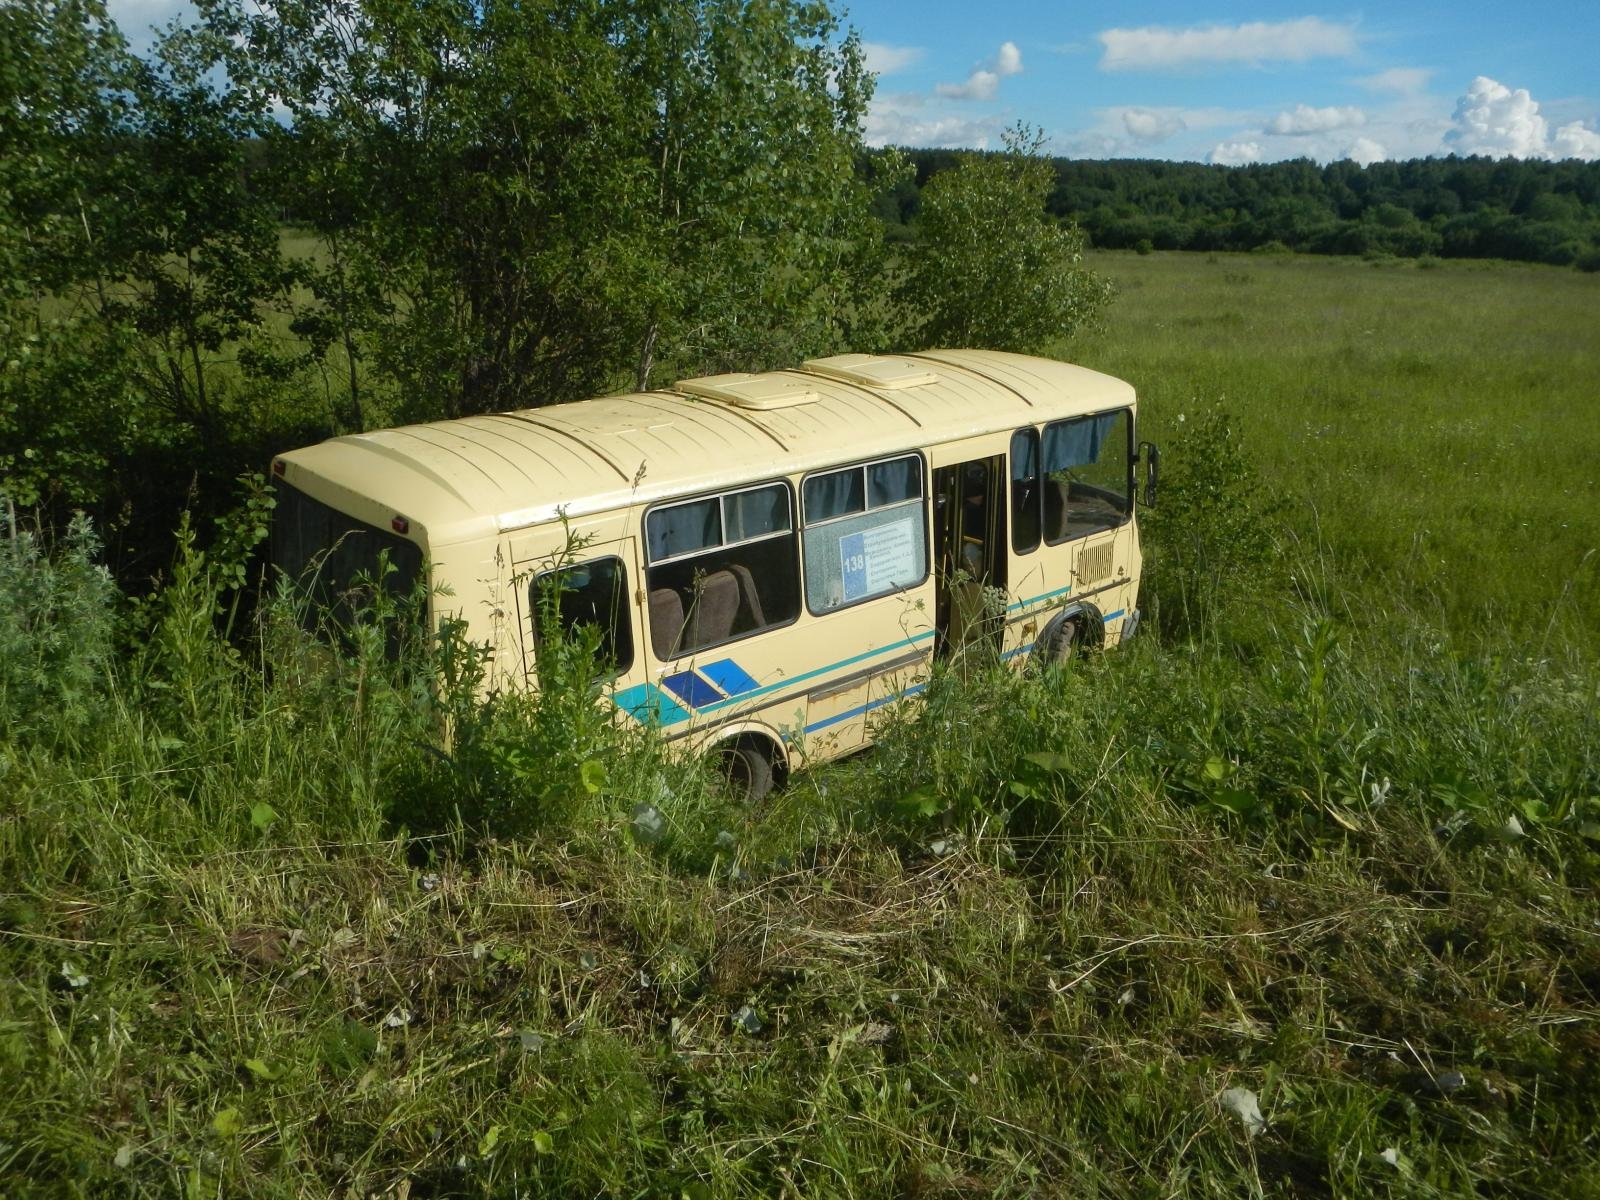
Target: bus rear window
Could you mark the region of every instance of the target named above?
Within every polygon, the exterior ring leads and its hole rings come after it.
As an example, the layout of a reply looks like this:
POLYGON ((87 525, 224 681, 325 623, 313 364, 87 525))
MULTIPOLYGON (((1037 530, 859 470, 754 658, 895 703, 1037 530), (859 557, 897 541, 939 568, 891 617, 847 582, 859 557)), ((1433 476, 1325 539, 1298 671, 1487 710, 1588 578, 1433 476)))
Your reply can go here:
MULTIPOLYGON (((276 480, 271 544, 273 564, 304 588, 316 605, 342 619, 359 600, 364 581, 380 581, 380 556, 385 554, 392 570, 381 576, 381 583, 392 596, 410 597, 422 576, 423 558, 421 548, 413 542, 360 521, 314 499, 281 480, 276 480)), ((317 614, 311 611, 307 619, 314 624, 317 614)))

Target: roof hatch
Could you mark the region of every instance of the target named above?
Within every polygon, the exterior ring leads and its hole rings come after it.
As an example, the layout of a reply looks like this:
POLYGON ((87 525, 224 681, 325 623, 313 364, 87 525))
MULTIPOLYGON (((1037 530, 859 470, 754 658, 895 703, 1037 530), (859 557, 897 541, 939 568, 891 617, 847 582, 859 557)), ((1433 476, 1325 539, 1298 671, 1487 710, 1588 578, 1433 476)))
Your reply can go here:
POLYGON ((862 354, 847 354, 805 361, 803 368, 807 372, 848 383, 886 390, 896 390, 936 383, 939 377, 927 364, 913 359, 862 354))
POLYGON ((674 390, 696 397, 716 401, 747 410, 772 410, 814 402, 819 396, 802 380, 780 374, 755 375, 746 373, 730 373, 678 381, 674 390))

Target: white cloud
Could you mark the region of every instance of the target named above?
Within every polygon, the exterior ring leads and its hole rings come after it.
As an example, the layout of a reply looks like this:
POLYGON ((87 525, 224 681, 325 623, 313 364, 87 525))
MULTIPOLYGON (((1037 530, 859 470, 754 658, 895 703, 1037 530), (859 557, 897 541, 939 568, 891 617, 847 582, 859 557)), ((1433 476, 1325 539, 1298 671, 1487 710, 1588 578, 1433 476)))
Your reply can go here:
POLYGON ((950 99, 987 101, 994 98, 997 93, 1000 78, 1021 73, 1023 68, 1020 50, 1013 42, 1007 41, 1001 45, 996 55, 971 73, 965 81, 959 84, 941 83, 936 86, 936 95, 950 99))
POLYGON ((873 42, 862 42, 862 48, 867 70, 881 76, 893 75, 909 68, 921 60, 925 51, 919 47, 905 47, 873 42))
POLYGON ((1334 23, 1314 16, 1276 23, 1254 22, 1236 25, 1216 25, 1178 29, 1155 26, 1132 29, 1109 29, 1097 35, 1104 49, 1100 65, 1105 70, 1174 68, 1203 64, 1261 64, 1274 61, 1302 62, 1321 57, 1350 57, 1358 49, 1354 26, 1334 23))
POLYGON ((1554 158, 1573 158, 1593 161, 1600 158, 1600 134, 1585 127, 1580 122, 1573 122, 1559 127, 1552 141, 1551 154, 1554 158))
POLYGON ((1164 111, 1140 108, 1133 108, 1122 111, 1122 123, 1128 134, 1140 141, 1147 142, 1161 141, 1185 130, 1187 126, 1182 116, 1170 110, 1164 111))
POLYGON ((1481 154, 1493 157, 1543 157, 1547 135, 1547 123, 1539 113, 1537 104, 1526 89, 1511 89, 1483 75, 1473 80, 1466 94, 1458 100, 1454 114, 1454 126, 1446 140, 1463 155, 1481 154))
POLYGON ((996 73, 982 69, 974 71, 962 84, 941 83, 936 86, 936 94, 945 98, 983 101, 992 100, 997 93, 999 77, 996 73))
POLYGON ((1358 78, 1354 82, 1371 91, 1394 93, 1400 95, 1414 95, 1423 91, 1434 73, 1429 68, 1401 68, 1389 69, 1375 74, 1358 78))
POLYGON ((1388 156, 1384 147, 1379 143, 1367 137, 1357 137, 1341 157, 1355 162, 1364 167, 1368 166, 1375 162, 1385 161, 1388 156))
POLYGON ((1264 152, 1262 146, 1255 142, 1224 142, 1214 147, 1209 156, 1210 162, 1221 165, 1236 166, 1260 161, 1264 152))
POLYGON ((1281 135, 1301 135, 1321 133, 1364 125, 1367 117, 1361 109, 1353 107, 1338 107, 1314 108, 1299 103, 1292 112, 1279 112, 1263 132, 1281 135))
POLYGON ((1548 123, 1527 89, 1512 89, 1488 77, 1478 76, 1457 103, 1450 131, 1444 136, 1449 148, 1459 153, 1485 155, 1491 157, 1600 159, 1600 135, 1578 121, 1560 126, 1553 139, 1548 134, 1548 123))
POLYGON ((930 104, 927 95, 919 93, 894 93, 875 97, 864 124, 864 139, 871 146, 892 145, 983 149, 999 144, 1005 121, 999 117, 972 118, 956 115, 943 106, 930 104))
POLYGON ((1249 138, 1253 129, 1260 126, 1266 115, 1258 111, 1217 107, 1137 106, 1110 106, 1093 110, 1093 125, 1061 132, 1051 138, 1052 152, 1070 157, 1089 158, 1113 158, 1149 156, 1156 143, 1162 143, 1162 156, 1193 161, 1203 159, 1218 136, 1249 138), (1208 130, 1221 130, 1223 134, 1207 134, 1208 130))

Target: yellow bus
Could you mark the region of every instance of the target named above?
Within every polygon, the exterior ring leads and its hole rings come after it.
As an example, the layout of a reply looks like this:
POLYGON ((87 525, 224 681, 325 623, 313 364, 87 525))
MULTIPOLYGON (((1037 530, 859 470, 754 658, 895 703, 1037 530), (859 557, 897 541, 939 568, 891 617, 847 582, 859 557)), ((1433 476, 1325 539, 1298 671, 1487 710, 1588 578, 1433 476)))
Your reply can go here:
POLYGON ((936 661, 982 645, 1010 660, 1062 660, 1080 647, 1116 644, 1135 630, 1141 557, 1135 510, 1135 470, 1143 462, 1144 503, 1155 494, 1156 448, 1137 441, 1135 393, 1127 383, 1078 366, 1008 353, 962 350, 891 356, 845 355, 809 361, 794 370, 685 379, 667 390, 344 436, 275 459, 274 561, 295 577, 313 568, 326 594, 389 558, 389 586, 412 589, 427 575, 432 622, 455 619, 488 651, 491 688, 526 688, 534 678, 540 596, 550 596, 564 626, 594 625, 610 677, 604 697, 621 719, 651 725, 689 750, 721 752, 736 783, 757 797, 802 761, 837 757, 869 742, 874 711, 922 689, 936 661))

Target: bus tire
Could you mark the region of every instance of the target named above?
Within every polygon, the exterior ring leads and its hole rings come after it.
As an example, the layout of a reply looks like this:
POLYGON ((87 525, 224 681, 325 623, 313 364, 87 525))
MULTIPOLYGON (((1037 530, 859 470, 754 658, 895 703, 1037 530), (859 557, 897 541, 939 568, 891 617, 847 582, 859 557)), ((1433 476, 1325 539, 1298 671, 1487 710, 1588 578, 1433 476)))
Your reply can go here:
POLYGON ((720 772, 734 798, 744 804, 754 804, 767 796, 772 790, 777 779, 770 750, 760 737, 747 736, 723 744, 717 748, 720 772))
POLYGON ((1031 658, 1042 668, 1065 666, 1079 655, 1085 637, 1084 614, 1081 610, 1068 613, 1062 613, 1052 620, 1036 643, 1031 658))

